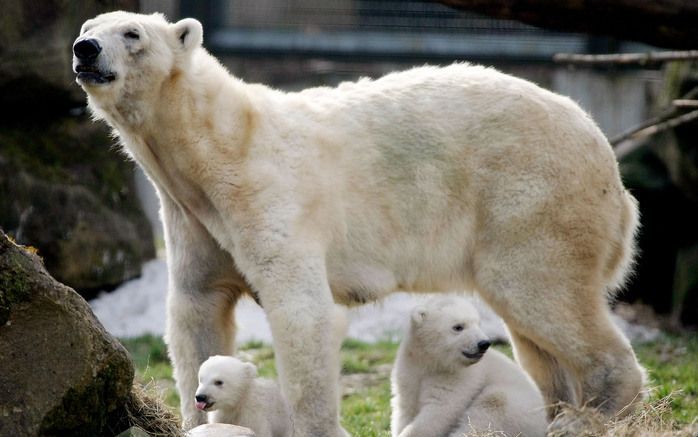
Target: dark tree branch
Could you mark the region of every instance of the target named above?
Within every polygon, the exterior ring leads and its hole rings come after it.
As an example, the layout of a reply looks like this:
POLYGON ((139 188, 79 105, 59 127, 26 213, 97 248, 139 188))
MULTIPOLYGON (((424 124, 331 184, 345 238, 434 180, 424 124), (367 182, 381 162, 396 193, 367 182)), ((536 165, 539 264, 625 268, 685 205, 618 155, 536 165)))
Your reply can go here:
POLYGON ((455 8, 479 13, 497 18, 517 20, 535 26, 556 30, 588 33, 644 42, 656 46, 680 49, 696 48, 698 42, 698 1, 694 0, 438 0, 439 2, 455 8))
POLYGON ((553 55, 553 62, 582 65, 595 65, 606 64, 625 65, 629 64, 646 65, 657 64, 670 61, 683 60, 694 60, 698 59, 698 50, 689 50, 685 51, 675 51, 636 53, 609 54, 595 55, 560 53, 553 55))
MULTIPOLYGON (((663 109, 655 116, 641 123, 610 139, 609 142, 614 146, 616 146, 622 142, 631 139, 637 133, 643 130, 666 121, 674 117, 679 113, 677 109, 680 105, 672 104, 672 105, 663 109)), ((678 100, 692 100, 698 97, 698 87, 694 87, 678 100)))
POLYGON ((633 135, 632 140, 625 140, 617 145, 614 149, 617 159, 620 160, 635 150, 643 145, 642 139, 676 127, 683 124, 697 120, 698 120, 698 110, 695 110, 670 119, 662 122, 639 131, 633 135))

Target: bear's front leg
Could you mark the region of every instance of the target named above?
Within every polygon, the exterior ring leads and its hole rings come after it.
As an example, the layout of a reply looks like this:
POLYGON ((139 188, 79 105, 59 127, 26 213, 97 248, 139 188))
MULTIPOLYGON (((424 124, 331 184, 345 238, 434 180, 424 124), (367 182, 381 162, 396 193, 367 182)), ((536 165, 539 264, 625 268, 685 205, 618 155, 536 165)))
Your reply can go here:
POLYGON ((222 251, 202 226, 194 219, 186 216, 165 197, 161 196, 165 229, 169 283, 167 302, 167 322, 165 338, 174 372, 174 376, 179 394, 184 428, 188 429, 206 423, 206 413, 197 409, 194 398, 198 383, 197 373, 200 365, 211 355, 229 355, 233 353, 235 333, 234 306, 240 293, 241 280, 229 254, 222 251))
POLYGON ((338 412, 338 350, 332 318, 335 312, 331 293, 326 277, 326 270, 322 256, 299 255, 276 257, 261 268, 254 279, 254 285, 258 285, 260 297, 271 327, 281 388, 291 410, 292 417, 293 437, 339 437, 347 434, 340 428, 338 412))

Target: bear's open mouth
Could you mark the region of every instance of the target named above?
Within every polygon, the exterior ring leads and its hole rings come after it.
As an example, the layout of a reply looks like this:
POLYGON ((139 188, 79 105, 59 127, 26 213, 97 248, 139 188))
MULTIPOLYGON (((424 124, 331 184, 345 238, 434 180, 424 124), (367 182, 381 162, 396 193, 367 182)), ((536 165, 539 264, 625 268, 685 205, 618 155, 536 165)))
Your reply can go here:
POLYGON ((75 66, 75 71, 77 74, 77 78, 79 82, 95 84, 103 84, 108 83, 114 81, 116 77, 114 73, 108 72, 102 72, 94 65, 79 64, 75 66))

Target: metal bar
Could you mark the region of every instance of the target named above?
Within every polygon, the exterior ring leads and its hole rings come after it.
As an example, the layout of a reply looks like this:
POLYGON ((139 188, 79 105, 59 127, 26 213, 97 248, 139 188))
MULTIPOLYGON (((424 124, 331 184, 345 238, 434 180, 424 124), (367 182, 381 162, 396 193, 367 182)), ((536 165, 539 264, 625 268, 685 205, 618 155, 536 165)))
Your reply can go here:
POLYGON ((578 35, 491 35, 462 33, 458 34, 407 32, 337 31, 333 32, 307 33, 302 31, 219 28, 210 33, 206 43, 213 52, 253 56, 276 56, 283 55, 305 57, 348 58, 386 58, 465 59, 469 60, 490 59, 550 62, 556 52, 583 52, 586 47, 586 38, 578 35))

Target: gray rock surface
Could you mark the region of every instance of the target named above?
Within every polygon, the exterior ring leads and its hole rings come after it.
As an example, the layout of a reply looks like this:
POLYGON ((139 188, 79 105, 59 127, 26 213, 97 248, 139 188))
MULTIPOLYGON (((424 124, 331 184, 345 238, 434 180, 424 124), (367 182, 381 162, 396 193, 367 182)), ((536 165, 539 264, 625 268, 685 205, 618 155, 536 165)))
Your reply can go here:
POLYGON ((149 434, 141 428, 139 427, 134 426, 124 431, 117 435, 117 437, 150 437, 150 434, 149 434))
POLYGON ((198 426, 190 430, 186 435, 188 437, 254 437, 255 433, 249 428, 228 424, 215 423, 213 424, 206 424, 198 426))
POLYGON ((106 332, 94 316, 86 302, 76 292, 52 278, 45 270, 38 256, 11 242, 6 235, 0 232, 0 352, 0 436, 50 435, 71 436, 92 436, 103 435, 109 425, 120 417, 133 383, 134 369, 126 350, 106 332))

